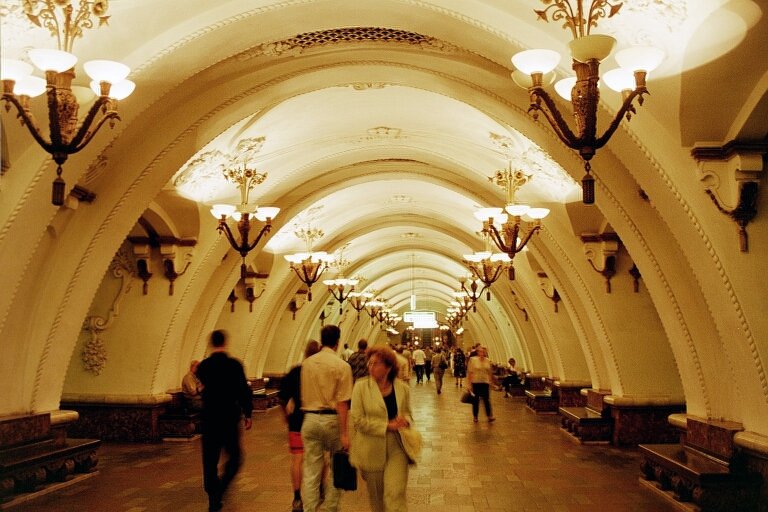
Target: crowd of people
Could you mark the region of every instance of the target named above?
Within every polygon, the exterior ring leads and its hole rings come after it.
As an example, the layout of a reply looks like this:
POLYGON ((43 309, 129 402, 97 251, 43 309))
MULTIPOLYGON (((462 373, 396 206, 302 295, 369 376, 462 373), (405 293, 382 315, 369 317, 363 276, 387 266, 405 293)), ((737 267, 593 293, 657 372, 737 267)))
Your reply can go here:
MULTIPOLYGON (((524 372, 517 368, 515 358, 510 358, 506 367, 500 368, 488 359, 487 349, 478 343, 465 353, 460 347, 420 346, 377 344, 369 347, 367 340, 360 339, 355 351, 347 344, 339 351, 340 329, 333 324, 321 328, 320 341, 310 340, 305 348, 303 361, 289 370, 280 383, 279 400, 288 428, 288 445, 291 456, 292 512, 324 510, 339 511, 342 492, 334 484, 333 455, 338 452, 347 453, 351 464, 366 483, 371 510, 377 512, 407 511, 406 494, 409 466, 416 461, 420 438, 412 414, 410 391, 411 380, 414 374, 418 386, 434 380, 436 394, 441 396, 446 373, 454 377, 455 385, 471 397, 473 421, 478 423, 481 401, 488 422, 495 422, 490 397, 490 390, 497 387, 509 394, 511 387, 523 384, 524 372)), ((226 354, 227 337, 223 330, 211 334, 211 354, 201 362, 193 361, 183 380, 184 395, 202 415, 203 486, 209 497, 209 511, 221 511, 226 490, 242 464, 240 445, 241 428, 251 429, 252 393, 241 363, 226 354), (219 462, 222 452, 227 456, 220 475, 219 462)))

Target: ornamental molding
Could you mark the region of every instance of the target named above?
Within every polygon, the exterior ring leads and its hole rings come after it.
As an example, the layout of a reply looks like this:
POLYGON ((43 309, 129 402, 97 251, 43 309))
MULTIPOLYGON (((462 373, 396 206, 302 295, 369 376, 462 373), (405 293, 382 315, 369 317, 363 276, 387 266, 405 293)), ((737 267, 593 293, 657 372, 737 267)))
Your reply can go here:
POLYGON ((123 245, 117 252, 110 265, 109 269, 113 277, 121 280, 120 288, 113 301, 111 308, 105 317, 90 315, 85 319, 83 329, 90 333, 90 338, 86 343, 80 356, 85 370, 95 375, 100 375, 105 367, 108 357, 106 348, 101 334, 113 325, 114 321, 119 315, 120 303, 131 288, 131 282, 135 272, 133 261, 133 256, 127 246, 123 245))

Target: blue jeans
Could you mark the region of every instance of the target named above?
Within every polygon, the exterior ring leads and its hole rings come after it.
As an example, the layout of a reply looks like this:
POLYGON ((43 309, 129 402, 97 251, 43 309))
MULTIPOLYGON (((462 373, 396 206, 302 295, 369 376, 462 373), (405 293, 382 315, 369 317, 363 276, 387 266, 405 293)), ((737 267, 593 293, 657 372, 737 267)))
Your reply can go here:
MULTIPOLYGON (((334 452, 342 449, 337 415, 322 415, 309 413, 305 415, 301 432, 304 448, 303 476, 302 481, 302 495, 305 512, 315 512, 320 503, 320 492, 326 451, 330 456, 334 452)), ((329 470, 329 479, 325 489, 325 496, 321 510, 331 512, 339 511, 341 491, 333 486, 332 466, 329 470)))

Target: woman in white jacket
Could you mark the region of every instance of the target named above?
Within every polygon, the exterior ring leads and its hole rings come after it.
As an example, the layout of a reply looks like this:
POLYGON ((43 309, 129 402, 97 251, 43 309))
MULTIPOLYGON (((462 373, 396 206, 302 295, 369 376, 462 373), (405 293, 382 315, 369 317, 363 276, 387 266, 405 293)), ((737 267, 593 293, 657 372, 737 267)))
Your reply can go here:
POLYGON ((410 427, 412 423, 409 388, 401 379, 397 379, 398 366, 395 351, 385 346, 369 347, 369 376, 358 380, 355 384, 352 395, 350 417, 353 425, 350 452, 350 462, 359 470, 368 487, 371 510, 375 512, 407 512, 406 495, 409 461, 400 441, 398 430, 410 427))

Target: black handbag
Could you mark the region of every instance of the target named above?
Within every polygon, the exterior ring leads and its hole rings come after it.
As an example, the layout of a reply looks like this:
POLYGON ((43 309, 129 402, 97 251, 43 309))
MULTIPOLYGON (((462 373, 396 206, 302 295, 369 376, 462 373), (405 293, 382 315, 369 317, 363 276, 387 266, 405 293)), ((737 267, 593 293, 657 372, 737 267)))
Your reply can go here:
POLYGON ((472 404, 474 401, 474 394, 469 391, 464 391, 464 392, 460 398, 460 402, 463 403, 468 404, 472 404))
POLYGON ((332 460, 333 478, 334 488, 350 491, 353 491, 357 489, 357 476, 356 469, 350 464, 348 452, 342 451, 338 451, 333 454, 332 460))

